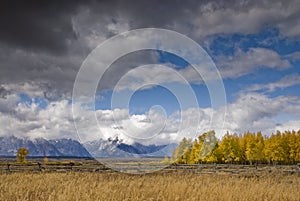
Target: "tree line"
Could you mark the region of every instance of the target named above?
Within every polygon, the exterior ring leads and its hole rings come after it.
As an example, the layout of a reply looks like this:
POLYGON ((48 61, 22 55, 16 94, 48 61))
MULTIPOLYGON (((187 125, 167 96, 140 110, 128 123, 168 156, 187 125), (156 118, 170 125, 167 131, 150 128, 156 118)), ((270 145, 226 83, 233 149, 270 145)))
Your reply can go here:
POLYGON ((295 164, 300 162, 300 130, 296 131, 292 130, 293 131, 286 131, 282 132, 278 131, 276 133, 269 136, 264 135, 260 132, 253 133, 249 132, 240 135, 227 133, 223 136, 221 140, 217 139, 214 131, 207 132, 199 136, 195 139, 191 139, 183 138, 179 144, 176 150, 174 150, 171 159, 172 162, 176 163, 187 164, 210 163, 250 164, 295 164))

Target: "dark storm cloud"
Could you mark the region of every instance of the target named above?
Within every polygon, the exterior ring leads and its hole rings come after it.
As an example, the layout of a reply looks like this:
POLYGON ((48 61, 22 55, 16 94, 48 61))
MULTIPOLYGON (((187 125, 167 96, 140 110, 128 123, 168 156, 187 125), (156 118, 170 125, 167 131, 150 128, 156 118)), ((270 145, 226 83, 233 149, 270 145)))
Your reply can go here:
MULTIPOLYGON (((36 1, 10 1, 2 2, 0 6, 0 79, 1 91, 23 91, 26 93, 36 88, 42 90, 41 94, 45 94, 46 98, 55 97, 70 97, 74 80, 82 62, 92 49, 109 37, 124 31, 137 28, 152 27, 171 29, 187 35, 201 43, 209 36, 213 36, 217 34, 229 34, 236 33, 247 34, 256 32, 266 25, 278 28, 284 36, 300 37, 300 27, 296 26, 300 19, 299 4, 295 1, 267 1, 260 3, 253 1, 201 1, 193 0, 183 1, 173 0, 161 1, 157 0, 151 1, 132 0, 128 1, 119 0, 107 1, 73 1, 69 0, 57 1, 36 1), (29 83, 35 86, 29 87, 23 83, 29 83)), ((107 74, 103 88, 108 88, 137 63, 132 60, 143 61, 139 64, 154 63, 159 58, 154 55, 137 54, 133 57, 123 58, 112 67, 107 74)))
MULTIPOLYGON (((263 10, 265 14, 257 13, 257 19, 261 18, 261 22, 246 21, 249 30, 261 27, 265 20, 268 25, 273 23, 283 28, 288 27, 293 27, 298 20, 300 13, 296 12, 299 6, 293 5, 297 2, 291 1, 267 1, 260 3, 256 1, 203 1, 191 0, 185 1, 173 0, 161 1, 157 0, 149 1, 134 0, 128 1, 120 0, 98 1, 73 1, 69 0, 57 1, 40 1, 31 0, 27 1, 8 1, 1 3, 0 10, 0 41, 7 44, 14 45, 21 48, 28 48, 49 50, 53 53, 60 53, 70 48, 72 42, 78 40, 78 33, 74 28, 72 19, 80 14, 84 9, 89 11, 89 18, 84 22, 87 25, 98 23, 101 28, 104 35, 109 36, 113 34, 106 27, 108 23, 114 23, 121 19, 127 22, 131 28, 154 27, 167 28, 174 29, 187 34, 191 31, 196 31, 200 27, 213 29, 212 26, 218 27, 221 22, 224 30, 207 30, 203 35, 228 32, 226 25, 230 30, 230 25, 237 27, 242 26, 239 24, 234 24, 235 21, 234 17, 242 18, 247 16, 252 17, 249 13, 255 13, 256 10, 263 10), (281 10, 285 12, 285 19, 278 13, 277 17, 270 11, 274 8, 281 10), (204 23, 199 19, 197 23, 196 18, 206 18, 207 24, 204 23), (235 12, 246 15, 234 16, 235 12), (212 19, 209 17, 212 13, 216 13, 212 19), (205 13, 210 15, 204 16, 205 13)), ((286 31, 293 34, 295 28, 286 31)), ((247 32, 243 26, 240 30, 247 32)))
POLYGON ((81 7, 85 7, 91 10, 99 18, 94 20, 102 21, 102 18, 109 17, 112 22, 115 16, 121 15, 123 17, 127 18, 131 21, 138 21, 134 26, 137 27, 161 25, 169 21, 168 17, 173 17, 179 13, 171 7, 176 6, 181 3, 177 2, 170 4, 161 4, 160 2, 146 1, 73 1, 69 0, 59 1, 40 1, 30 0, 28 1, 6 1, 0 5, 0 41, 5 44, 27 49, 40 50, 40 49, 49 51, 53 54, 59 54, 67 50, 70 43, 77 39, 76 33, 74 32, 72 24, 72 17, 76 15, 81 7), (164 13, 169 15, 162 18, 161 15, 164 13))
POLYGON ((54 54, 59 54, 66 50, 68 45, 72 40, 76 40, 76 36, 73 31, 71 20, 72 15, 76 14, 77 9, 80 4, 78 1, 6 1, 1 3, 0 10, 0 41, 3 43, 21 48, 37 50, 41 49, 50 51, 54 54))
POLYGON ((4 88, 5 87, 0 86, 0 98, 5 98, 9 93, 9 91, 4 88))

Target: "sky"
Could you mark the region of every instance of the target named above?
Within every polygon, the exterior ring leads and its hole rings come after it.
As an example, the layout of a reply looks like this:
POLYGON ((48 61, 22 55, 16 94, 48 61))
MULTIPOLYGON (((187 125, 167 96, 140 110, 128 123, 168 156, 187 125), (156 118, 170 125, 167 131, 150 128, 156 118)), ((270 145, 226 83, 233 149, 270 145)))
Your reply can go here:
MULTIPOLYGON (((300 123, 300 5, 297 0, 235 1, 200 1, 196 0, 180 1, 144 1, 132 0, 92 1, 53 1, 45 2, 29 0, 1 2, 0 10, 0 136, 13 136, 31 138, 41 137, 46 139, 69 138, 88 141, 117 136, 128 143, 139 142, 145 144, 164 144, 178 141, 185 137, 193 138, 209 130, 215 130, 219 138, 227 132, 241 134, 248 131, 254 132, 261 131, 265 135, 270 135, 278 130, 298 130, 300 123), (113 63, 106 68, 100 63, 105 61, 118 51, 122 52, 124 47, 134 49, 142 44, 152 46, 154 39, 161 36, 156 31, 135 38, 125 34, 120 42, 111 49, 101 49, 101 44, 125 32, 146 28, 169 30, 194 41, 198 44, 215 67, 216 73, 207 70, 208 63, 200 64, 200 74, 195 71, 194 64, 189 62, 182 55, 189 57, 197 52, 189 52, 188 47, 175 38, 166 38, 180 55, 158 49, 144 49, 130 52, 115 59, 113 63), (74 89, 82 68, 89 64, 94 65, 81 82, 91 83, 94 78, 98 80, 93 104, 74 101, 74 89), (211 81, 217 81, 222 83, 214 88, 211 81), (97 77, 100 71, 104 71, 102 77, 97 77), (102 51, 103 55, 96 55, 102 51), (216 79, 217 74, 221 79, 216 79)), ((90 92, 82 86, 82 93, 90 92)), ((195 59, 204 59, 201 55, 195 59)))

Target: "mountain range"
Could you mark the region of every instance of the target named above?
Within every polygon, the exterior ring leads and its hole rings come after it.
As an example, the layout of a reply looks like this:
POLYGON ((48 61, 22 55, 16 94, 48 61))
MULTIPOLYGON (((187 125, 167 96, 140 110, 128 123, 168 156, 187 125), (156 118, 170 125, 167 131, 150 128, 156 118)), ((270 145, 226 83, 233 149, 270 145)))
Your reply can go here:
POLYGON ((104 140, 102 139, 94 141, 92 141, 84 143, 84 146, 89 152, 93 157, 141 157, 139 156, 148 157, 156 157, 171 156, 173 150, 177 148, 177 144, 173 143, 166 145, 145 145, 136 142, 130 145, 122 142, 122 140, 117 139, 119 138, 111 139, 109 138, 108 140, 104 140))
POLYGON ((145 145, 138 143, 128 144, 124 143, 120 140, 118 138, 105 140, 101 139, 84 143, 83 144, 75 140, 67 139, 47 140, 43 138, 30 139, 22 138, 18 138, 14 136, 7 136, 3 137, 0 137, 0 156, 15 156, 19 148, 23 147, 27 148, 30 152, 29 156, 50 157, 93 157, 95 158, 100 157, 120 157, 153 156, 157 157, 162 156, 170 156, 172 152, 177 146, 177 144, 161 145, 145 145))

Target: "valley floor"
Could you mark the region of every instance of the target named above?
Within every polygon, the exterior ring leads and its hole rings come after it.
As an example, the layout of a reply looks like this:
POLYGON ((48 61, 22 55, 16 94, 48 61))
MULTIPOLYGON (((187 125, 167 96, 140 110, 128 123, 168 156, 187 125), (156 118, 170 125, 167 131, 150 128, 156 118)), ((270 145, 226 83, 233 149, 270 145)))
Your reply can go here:
POLYGON ((300 178, 298 174, 289 175, 285 175, 281 173, 270 173, 257 176, 253 174, 241 175, 200 174, 179 172, 163 173, 158 173, 135 175, 126 174, 111 172, 93 173, 87 172, 47 173, 43 172, 39 173, 32 173, 18 172, 20 173, 0 174, 0 200, 24 201, 25 200, 54 200, 58 201, 63 200, 69 201, 101 200, 105 201, 126 200, 130 201, 151 200, 167 200, 174 201, 193 200, 197 201, 202 200, 228 200, 232 201, 237 200, 275 200, 300 201, 300 178))

